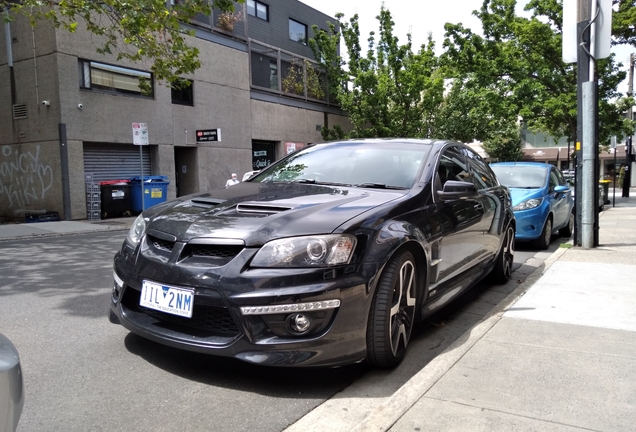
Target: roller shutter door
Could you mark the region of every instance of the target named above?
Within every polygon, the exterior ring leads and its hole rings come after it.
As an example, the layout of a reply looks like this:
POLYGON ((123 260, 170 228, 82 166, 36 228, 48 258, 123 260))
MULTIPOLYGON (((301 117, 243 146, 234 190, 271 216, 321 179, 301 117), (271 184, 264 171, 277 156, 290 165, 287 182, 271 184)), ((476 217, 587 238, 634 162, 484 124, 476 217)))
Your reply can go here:
MULTIPOLYGON (((92 174, 94 183, 106 180, 127 179, 141 175, 141 171, 139 146, 132 145, 84 143, 83 147, 84 153, 84 170, 85 174, 92 174)), ((151 159, 149 146, 144 146, 143 151, 143 170, 144 176, 151 175, 151 159)))

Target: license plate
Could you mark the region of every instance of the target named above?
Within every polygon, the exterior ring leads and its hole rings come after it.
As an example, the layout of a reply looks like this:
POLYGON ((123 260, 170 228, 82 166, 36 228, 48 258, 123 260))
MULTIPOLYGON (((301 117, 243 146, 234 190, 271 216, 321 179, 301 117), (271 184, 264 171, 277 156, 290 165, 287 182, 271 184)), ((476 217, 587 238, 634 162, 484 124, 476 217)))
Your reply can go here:
POLYGON ((139 303, 141 306, 171 314, 191 318, 192 316, 194 290, 164 285, 144 280, 142 285, 142 289, 139 303))

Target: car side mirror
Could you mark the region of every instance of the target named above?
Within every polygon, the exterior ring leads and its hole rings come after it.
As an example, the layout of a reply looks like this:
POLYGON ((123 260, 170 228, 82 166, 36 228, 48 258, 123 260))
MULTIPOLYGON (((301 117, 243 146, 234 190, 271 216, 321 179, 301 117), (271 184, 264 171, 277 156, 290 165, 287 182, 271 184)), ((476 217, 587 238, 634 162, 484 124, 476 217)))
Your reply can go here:
POLYGON ((479 194, 475 185, 471 182, 448 180, 443 186, 443 190, 438 192, 438 196, 443 200, 449 201, 478 196, 479 194))
POLYGON ((561 185, 554 187, 554 192, 559 193, 567 192, 569 189, 569 187, 561 185))

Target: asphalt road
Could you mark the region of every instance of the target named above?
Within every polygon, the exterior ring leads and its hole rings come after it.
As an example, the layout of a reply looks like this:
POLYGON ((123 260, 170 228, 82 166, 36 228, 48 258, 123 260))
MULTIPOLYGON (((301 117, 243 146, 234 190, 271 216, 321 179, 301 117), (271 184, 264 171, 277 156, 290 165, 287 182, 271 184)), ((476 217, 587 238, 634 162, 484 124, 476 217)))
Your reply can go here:
MULTIPOLYGON (((490 311, 514 286, 503 289, 483 283, 453 308, 417 327, 406 359, 400 367, 393 371, 375 370, 363 364, 333 369, 282 369, 261 367, 237 361, 181 351, 145 340, 108 321, 107 312, 112 280, 112 258, 127 233, 123 231, 4 242, 0 242, 0 330, 11 339, 20 352, 26 387, 26 401, 18 432, 66 431, 282 431, 319 405, 342 392, 354 392, 370 402, 361 404, 357 412, 333 412, 334 416, 363 416, 375 399, 389 396, 425 365, 490 311)), ((536 250, 517 248, 514 280, 520 283, 564 240, 555 239, 549 251, 537 254, 536 250)))

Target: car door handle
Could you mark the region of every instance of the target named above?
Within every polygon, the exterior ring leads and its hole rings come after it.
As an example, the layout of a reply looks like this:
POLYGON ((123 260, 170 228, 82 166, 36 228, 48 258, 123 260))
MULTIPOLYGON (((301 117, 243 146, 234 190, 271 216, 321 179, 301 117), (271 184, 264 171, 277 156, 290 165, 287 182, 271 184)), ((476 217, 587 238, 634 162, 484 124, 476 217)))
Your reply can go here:
POLYGON ((474 209, 479 210, 483 210, 483 205, 481 204, 475 204, 474 207, 474 209))

